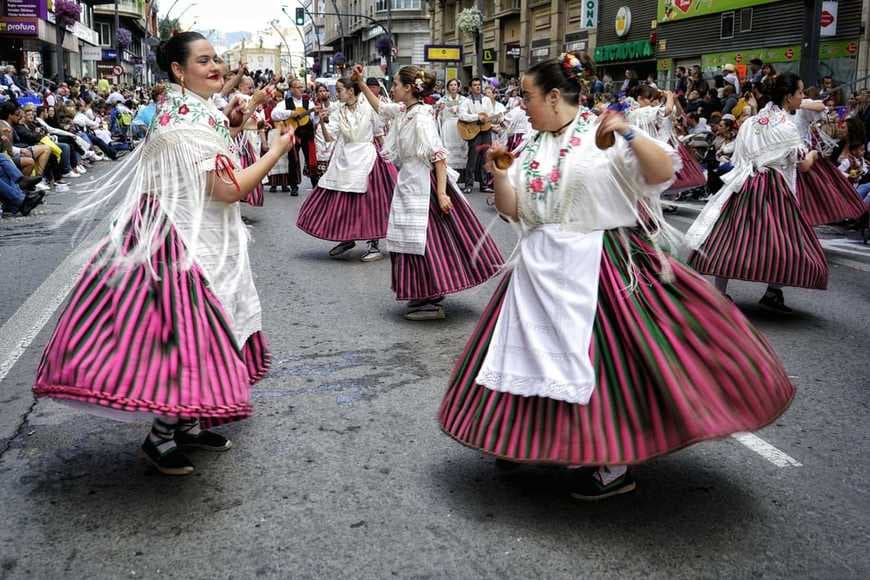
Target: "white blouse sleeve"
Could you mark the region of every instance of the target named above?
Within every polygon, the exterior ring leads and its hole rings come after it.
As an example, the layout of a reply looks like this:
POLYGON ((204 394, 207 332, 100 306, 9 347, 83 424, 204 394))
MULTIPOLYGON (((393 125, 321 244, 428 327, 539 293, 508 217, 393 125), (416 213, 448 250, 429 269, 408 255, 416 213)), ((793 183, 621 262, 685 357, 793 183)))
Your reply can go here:
POLYGON ((401 114, 402 110, 402 106, 397 103, 388 103, 380 102, 378 111, 381 117, 386 120, 391 120, 397 117, 401 114))
POLYGON ((430 111, 422 110, 415 115, 415 127, 417 146, 416 151, 416 155, 420 158, 432 163, 447 159, 447 151, 441 140, 436 123, 430 111))
POLYGON ((664 150, 670 156, 675 174, 667 181, 657 184, 648 184, 642 175, 639 162, 629 142, 620 137, 616 137, 616 143, 605 152, 610 162, 610 171, 611 175, 625 194, 633 198, 651 197, 656 196, 665 191, 673 184, 676 174, 682 167, 682 162, 678 153, 669 145, 650 136, 643 130, 635 128, 636 138, 643 136, 649 138, 654 145, 664 150))

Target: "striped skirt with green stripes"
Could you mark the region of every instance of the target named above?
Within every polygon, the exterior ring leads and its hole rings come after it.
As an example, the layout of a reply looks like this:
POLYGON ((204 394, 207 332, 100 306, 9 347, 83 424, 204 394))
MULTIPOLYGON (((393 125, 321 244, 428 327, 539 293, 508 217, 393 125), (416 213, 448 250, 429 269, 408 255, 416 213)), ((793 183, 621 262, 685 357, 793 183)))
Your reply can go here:
POLYGON ((238 349, 222 305, 210 289, 200 267, 181 270, 185 249, 177 233, 171 227, 162 244, 151 256, 151 266, 160 278, 154 279, 144 264, 120 273, 115 266, 100 266, 98 258, 86 267, 71 296, 46 347, 37 374, 34 391, 37 396, 91 404, 110 410, 199 418, 204 426, 241 419, 251 415, 250 385, 265 376, 271 360, 268 345, 262 333, 256 332, 238 349))
POLYGON ((456 366, 438 415, 442 430, 461 443, 508 460, 572 465, 633 464, 703 441, 764 427, 785 411, 795 391, 772 348, 732 303, 696 273, 668 257, 675 278, 669 284, 660 280, 660 263, 649 243, 634 231, 627 233, 638 285, 634 291, 627 290, 630 280, 626 249, 617 231, 607 231, 604 236, 597 311, 589 354, 596 372, 597 386, 587 406, 540 397, 515 395, 486 388, 474 382, 488 349, 510 279, 506 276, 492 298, 456 366))

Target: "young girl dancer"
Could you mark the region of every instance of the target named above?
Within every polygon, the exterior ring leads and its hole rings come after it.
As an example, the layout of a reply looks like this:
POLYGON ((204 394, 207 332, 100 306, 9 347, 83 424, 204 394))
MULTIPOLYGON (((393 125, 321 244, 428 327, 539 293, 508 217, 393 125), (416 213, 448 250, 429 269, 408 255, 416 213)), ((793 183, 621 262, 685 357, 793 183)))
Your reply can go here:
POLYGON ((378 241, 386 236, 391 199, 396 178, 396 169, 377 154, 374 140, 376 113, 365 99, 359 97, 361 89, 351 80, 342 78, 337 80, 336 89, 340 104, 328 114, 328 124, 321 119, 319 126, 326 140, 335 143, 327 170, 320 178, 317 186, 302 205, 297 222, 300 229, 317 238, 341 242, 328 253, 333 257, 338 257, 355 247, 357 241, 368 241, 368 249, 361 259, 364 263, 382 259, 378 241))
MULTIPOLYGON (((242 169, 255 165, 260 156, 261 144, 261 136, 260 132, 265 122, 265 117, 259 102, 252 100, 255 90, 253 78, 244 75, 239 85, 237 94, 245 105, 250 108, 243 130, 236 135, 235 140, 236 147, 239 152, 242 169)), ((260 206, 264 205, 263 185, 259 182, 249 193, 244 201, 253 206, 260 206)))
MULTIPOLYGON (((292 144, 292 131, 284 136, 268 154, 246 169, 239 169, 228 119, 209 98, 221 88, 221 62, 210 43, 200 33, 183 32, 160 44, 157 63, 169 74, 170 84, 146 139, 72 215, 93 218, 115 206, 111 228, 76 285, 45 350, 35 381, 34 394, 84 405, 90 410, 129 417, 154 415, 153 428, 141 447, 149 461, 163 474, 188 475, 195 469, 181 449, 193 447, 217 451, 230 449, 230 441, 204 427, 247 417, 251 412, 250 385, 264 376, 269 366, 269 351, 261 330, 261 311, 247 253, 247 231, 242 221, 239 204, 292 144)), ((243 119, 238 109, 227 111, 240 127, 243 119)))
POLYGON ((717 277, 716 286, 724 293, 731 278, 768 283, 768 289, 760 301, 764 307, 784 313, 792 312, 785 304, 781 288, 785 285, 823 290, 827 285, 828 267, 824 253, 812 227, 805 219, 794 196, 797 169, 806 173, 819 155, 816 150, 806 153, 805 145, 789 113, 800 106, 803 96, 803 82, 793 73, 782 73, 767 88, 770 101, 758 114, 743 122, 738 132, 732 161, 734 168, 721 177, 725 184, 708 202, 687 233, 687 240, 693 252, 688 263, 699 272, 717 277))
POLYGON ((392 262, 392 288, 398 300, 409 301, 405 317, 410 320, 428 320, 446 317, 441 302, 445 296, 484 283, 498 271, 503 259, 493 240, 484 230, 467 201, 457 190, 454 177, 448 180, 447 153, 440 140, 431 107, 420 102, 434 87, 435 79, 432 74, 413 66, 402 67, 394 80, 392 93, 395 103, 383 103, 363 83, 363 66, 357 65, 354 69, 353 79, 362 90, 371 106, 385 118, 392 119, 382 154, 399 168, 396 185, 393 196, 386 239, 392 262))
POLYGON ((523 77, 524 100, 533 128, 537 129, 507 172, 492 162, 505 152, 496 148, 488 155, 494 173, 498 212, 523 226, 512 271, 500 284, 457 364, 438 416, 443 430, 459 442, 507 461, 598 467, 579 482, 573 496, 579 499, 599 499, 633 490, 636 485, 626 467, 704 440, 762 427, 782 414, 795 392, 777 358, 739 311, 705 280, 657 248, 664 231, 638 229, 639 204, 653 222, 663 228, 657 197, 671 183, 679 157, 672 149, 631 126, 614 110, 599 117, 579 105, 583 69, 594 65, 582 52, 532 66, 523 77))
MULTIPOLYGON (((270 170, 268 175, 270 192, 276 192, 279 186, 282 192, 289 192, 291 183, 289 160, 288 156, 283 156, 270 170)), ((285 126, 285 121, 272 120, 272 128, 269 132, 268 142, 269 150, 276 146, 283 135, 285 126)))
POLYGON ((449 81, 446 86, 447 92, 436 104, 439 131, 442 142, 447 151, 448 156, 447 161, 448 166, 458 172, 460 182, 464 183, 464 174, 467 163, 468 153, 468 144, 460 135, 457 126, 460 107, 466 98, 459 93, 461 85, 459 80, 454 78, 449 81))
POLYGON ((854 185, 839 171, 837 165, 829 158, 837 143, 822 132, 818 124, 827 115, 827 108, 822 100, 804 99, 794 115, 794 121, 808 149, 818 151, 818 156, 810 171, 797 173, 796 194, 800 210, 805 219, 812 225, 823 225, 848 220, 857 220, 865 211, 864 205, 854 185))
POLYGON ((677 106, 674 94, 670 92, 660 92, 648 85, 639 85, 633 92, 632 96, 639 106, 629 110, 627 115, 629 122, 647 133, 664 142, 669 144, 677 150, 681 161, 682 167, 676 174, 674 182, 668 189, 666 193, 679 193, 686 190, 701 187, 706 184, 706 178, 700 165, 689 151, 687 147, 676 138, 673 127, 673 120, 677 106), (664 103, 659 103, 660 98, 664 98, 664 103))

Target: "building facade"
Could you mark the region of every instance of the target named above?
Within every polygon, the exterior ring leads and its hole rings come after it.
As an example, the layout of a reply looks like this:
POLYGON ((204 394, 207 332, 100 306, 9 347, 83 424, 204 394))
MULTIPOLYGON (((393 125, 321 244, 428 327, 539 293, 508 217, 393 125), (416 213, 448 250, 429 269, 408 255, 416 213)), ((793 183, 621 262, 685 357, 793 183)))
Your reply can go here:
POLYGON ((334 54, 341 52, 346 63, 364 63, 372 67, 379 67, 386 73, 388 51, 394 68, 408 64, 424 64, 424 48, 430 41, 430 9, 428 0, 320 0, 320 9, 328 13, 323 18, 323 45, 331 47, 332 53, 327 62, 327 73, 335 72, 334 54), (387 30, 392 32, 392 44, 388 40, 387 30))
POLYGON ((491 76, 514 77, 533 64, 553 58, 565 51, 592 50, 596 44, 596 29, 601 0, 432 0, 432 43, 462 47, 462 59, 458 62, 440 62, 429 65, 443 72, 446 77, 457 76, 466 82, 473 76, 491 76), (455 23, 462 10, 477 7, 483 16, 483 24, 480 30, 480 46, 476 47, 474 34, 460 31, 455 23), (477 47, 481 50, 481 70, 477 70, 477 47))
MULTIPOLYGON (((735 64, 741 71, 753 57, 771 63, 778 72, 799 72, 802 46, 805 40, 805 0, 731 0, 723 3, 729 8, 713 7, 700 7, 690 13, 681 11, 678 5, 682 3, 671 0, 657 0, 657 10, 653 24, 656 28, 656 55, 659 78, 665 81, 671 79, 675 66, 700 65, 707 76, 718 73, 725 64, 735 64)), ((853 84, 857 80, 859 53, 863 28, 862 7, 864 0, 840 0, 835 2, 824 2, 823 24, 818 72, 819 76, 830 75, 839 83, 853 84)))
POLYGON ((144 0, 118 0, 117 9, 119 28, 115 28, 115 15, 116 3, 96 0, 94 8, 94 27, 97 32, 101 51, 101 58, 96 64, 96 73, 92 76, 109 78, 115 82, 130 83, 149 83, 153 81, 156 65, 148 56, 152 47, 158 43, 157 3, 144 0), (118 37, 118 29, 129 31, 129 35, 123 32, 118 37), (120 69, 121 75, 115 74, 120 69))
MULTIPOLYGON (((48 79, 56 78, 58 74, 58 32, 55 19, 53 0, 1 0, 0 5, 0 64, 29 69, 32 76, 48 79)), ((63 67, 64 77, 94 76, 96 58, 99 52, 99 39, 94 27, 93 1, 82 0, 80 21, 65 29, 62 35, 63 67)))
POLYGON ((232 67, 242 61, 246 62, 249 72, 272 70, 276 76, 300 77, 311 64, 305 60, 305 50, 302 30, 293 26, 279 26, 257 32, 249 41, 244 39, 227 50, 222 55, 223 60, 232 67))

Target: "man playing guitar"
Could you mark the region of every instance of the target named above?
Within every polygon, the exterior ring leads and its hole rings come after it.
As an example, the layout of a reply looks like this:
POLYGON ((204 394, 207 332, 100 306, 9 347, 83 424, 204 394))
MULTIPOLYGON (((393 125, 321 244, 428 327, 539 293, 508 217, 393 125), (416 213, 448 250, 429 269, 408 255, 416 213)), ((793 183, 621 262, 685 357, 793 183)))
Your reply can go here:
POLYGON ((272 119, 286 121, 295 128, 296 142, 294 147, 289 150, 289 156, 291 195, 298 196, 298 187, 302 180, 303 173, 307 173, 310 177, 313 186, 317 186, 316 154, 314 138, 315 118, 312 114, 314 107, 314 102, 308 95, 303 93, 304 85, 302 79, 295 79, 291 81, 289 94, 272 110, 272 119), (305 159, 303 167, 300 152, 305 159))
POLYGON ((467 123, 476 123, 480 124, 480 130, 474 138, 468 141, 468 159, 465 177, 465 192, 470 193, 476 180, 480 183, 481 192, 488 193, 492 192, 492 177, 484 168, 486 153, 492 142, 491 123, 496 116, 495 103, 482 95, 482 83, 480 78, 473 78, 470 85, 470 95, 460 106, 459 113, 459 121, 467 123))

